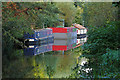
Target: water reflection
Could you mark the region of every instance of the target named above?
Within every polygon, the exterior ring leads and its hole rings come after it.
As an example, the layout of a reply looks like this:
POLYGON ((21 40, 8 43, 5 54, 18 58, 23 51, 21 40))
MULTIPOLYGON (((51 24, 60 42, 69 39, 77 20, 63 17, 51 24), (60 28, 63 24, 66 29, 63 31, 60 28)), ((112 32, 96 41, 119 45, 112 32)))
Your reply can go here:
POLYGON ((59 40, 60 39, 54 40, 53 48, 52 46, 53 50, 54 51, 61 51, 59 50, 64 51, 66 51, 70 49, 72 49, 76 46, 77 38, 73 38, 73 39, 59 40))
MULTIPOLYGON (((82 66, 85 62, 89 61, 85 58, 81 58, 79 57, 81 54, 79 46, 83 44, 84 43, 77 41, 80 39, 75 38, 74 39, 60 40, 54 40, 53 38, 53 41, 49 40, 47 40, 47 42, 43 44, 39 44, 35 45, 32 44, 28 45, 28 47, 24 49, 24 56, 20 58, 19 59, 12 62, 10 62, 9 66, 4 66, 3 77, 4 78, 64 78, 68 77, 73 73, 74 73, 73 69, 77 66, 75 65, 82 66), (64 48, 60 47, 59 49, 53 46, 65 46, 64 48), (40 53, 44 53, 44 55, 42 54, 40 53)), ((83 72, 82 68, 81 66, 81 69, 83 72)), ((87 38, 86 36, 85 38, 87 38)))
POLYGON ((45 43, 43 44, 34 44, 36 45, 32 44, 34 42, 30 42, 27 48, 24 48, 24 55, 36 55, 47 52, 52 51, 62 51, 64 55, 64 51, 65 51, 76 48, 80 46, 86 42, 87 40, 87 36, 84 35, 82 38, 80 37, 81 38, 77 37, 79 38, 65 39, 54 39, 53 37, 48 40, 45 40, 41 41, 45 43))
MULTIPOLYGON (((76 64, 83 65, 83 62, 88 60, 85 58, 81 58, 79 61, 78 57, 82 54, 74 54, 77 53, 73 50, 76 48, 80 46, 87 41, 87 36, 83 36, 81 39, 81 37, 69 39, 64 39, 66 40, 60 39, 56 39, 52 38, 46 41, 46 43, 37 45, 32 45, 32 44, 28 46, 28 47, 24 49, 24 54, 25 56, 32 55, 38 55, 34 59, 32 58, 34 65, 33 63, 34 68, 30 73, 25 76, 27 78, 31 78, 32 76, 35 77, 52 78, 56 78, 69 77, 73 71, 73 70, 76 65, 76 64), (44 53, 44 55, 40 55, 42 53, 44 53), (54 41, 51 41, 52 40, 54 41)), ((79 50, 78 53, 80 53, 79 50)))
POLYGON ((31 45, 27 48, 24 49, 24 55, 38 55, 38 54, 50 51, 52 51, 52 44, 47 44, 45 45, 40 45, 42 46, 35 45, 31 45))
MULTIPOLYGON (((7 61, 9 62, 5 65, 3 65, 3 78, 67 78, 65 77, 74 78, 109 78, 110 75, 116 76, 116 75, 120 73, 115 73, 115 75, 111 74, 109 75, 110 71, 114 71, 119 72, 119 69, 116 69, 116 64, 119 68, 118 63, 120 62, 114 63, 112 62, 114 61, 109 61, 110 58, 114 56, 108 54, 108 56, 102 55, 102 58, 100 57, 89 58, 89 59, 83 56, 80 50, 81 50, 79 46, 83 45, 86 41, 87 39, 87 37, 82 36, 82 38, 80 37, 72 39, 62 40, 56 40, 52 39, 53 41, 49 40, 43 42, 45 43, 33 45, 33 44, 28 45, 28 47, 24 49, 24 55, 21 56, 13 61, 7 61), (53 45, 58 46, 63 46, 74 45, 75 43, 76 41, 76 45, 71 47, 71 48, 66 49, 61 48, 57 49, 58 50, 53 49, 53 45), (113 64, 115 65, 110 65, 113 64), (109 76, 105 76, 107 75, 109 76)), ((21 51, 16 51, 16 55, 23 53, 22 49, 21 51)), ((2 59, 5 60, 2 62, 5 62, 6 59, 2 59)), ((116 54, 118 54, 117 52, 116 54)))

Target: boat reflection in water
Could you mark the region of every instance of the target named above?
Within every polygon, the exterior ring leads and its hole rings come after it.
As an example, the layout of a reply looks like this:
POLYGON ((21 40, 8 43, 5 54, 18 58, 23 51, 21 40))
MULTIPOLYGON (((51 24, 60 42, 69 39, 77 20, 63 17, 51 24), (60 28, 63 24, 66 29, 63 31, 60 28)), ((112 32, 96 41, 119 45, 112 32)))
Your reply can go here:
MULTIPOLYGON (((26 56, 29 57, 34 63, 34 70, 30 72, 33 74, 28 74, 24 77, 27 78, 31 78, 32 76, 38 78, 39 75, 42 78, 49 78, 47 77, 52 78, 50 77, 55 78, 64 78, 69 77, 73 72, 74 74, 73 69, 77 66, 75 65, 79 64, 83 65, 85 63, 82 63, 87 61, 87 59, 83 57, 84 58, 79 58, 81 52, 79 52, 75 54, 74 49, 75 48, 76 48, 84 44, 85 41, 86 43, 87 37, 88 36, 80 38, 78 37, 79 38, 66 39, 62 40, 64 39, 59 40, 61 39, 56 39, 52 38, 48 40, 47 40, 43 42, 47 42, 43 44, 33 45, 32 44, 28 46, 28 47, 24 49, 24 54, 26 58, 26 56), (39 55, 43 53, 44 53, 44 55, 39 55), (49 54, 45 52, 50 52, 49 54), (34 56, 35 55, 37 56, 34 56), (28 75, 30 76, 27 76, 28 75)), ((77 50, 79 50, 78 48, 77 50)), ((29 60, 28 62, 30 62, 29 60)))
POLYGON ((47 52, 52 51, 65 51, 76 48, 84 44, 87 40, 87 35, 85 36, 86 35, 82 36, 79 37, 79 35, 77 38, 69 39, 54 39, 54 37, 51 38, 47 40, 43 40, 43 43, 41 44, 34 44, 36 45, 32 44, 29 44, 27 48, 24 48, 24 55, 36 55, 47 52))

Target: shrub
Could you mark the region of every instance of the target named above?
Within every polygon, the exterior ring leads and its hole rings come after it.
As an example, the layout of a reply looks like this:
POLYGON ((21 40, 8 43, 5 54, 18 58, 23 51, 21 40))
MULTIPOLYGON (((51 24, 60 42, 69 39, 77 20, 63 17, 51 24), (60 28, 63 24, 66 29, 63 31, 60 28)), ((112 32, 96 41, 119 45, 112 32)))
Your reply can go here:
POLYGON ((101 53, 105 53, 106 52, 106 48, 115 49, 117 49, 119 47, 119 43, 118 39, 120 32, 118 31, 119 29, 118 24, 120 24, 120 22, 111 22, 111 23, 104 25, 106 26, 98 27, 94 27, 90 26, 88 29, 88 39, 87 43, 85 43, 82 47, 82 48, 84 51, 87 50, 89 50, 87 51, 91 54, 101 53))

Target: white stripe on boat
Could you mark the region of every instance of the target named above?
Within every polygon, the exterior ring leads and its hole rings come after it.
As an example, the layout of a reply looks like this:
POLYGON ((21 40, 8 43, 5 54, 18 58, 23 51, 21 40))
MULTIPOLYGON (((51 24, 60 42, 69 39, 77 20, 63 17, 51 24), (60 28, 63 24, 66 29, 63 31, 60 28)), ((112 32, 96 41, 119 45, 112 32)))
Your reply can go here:
POLYGON ((29 48, 34 48, 34 46, 29 46, 29 48))
POLYGON ((34 39, 29 39, 29 41, 34 41, 34 39))

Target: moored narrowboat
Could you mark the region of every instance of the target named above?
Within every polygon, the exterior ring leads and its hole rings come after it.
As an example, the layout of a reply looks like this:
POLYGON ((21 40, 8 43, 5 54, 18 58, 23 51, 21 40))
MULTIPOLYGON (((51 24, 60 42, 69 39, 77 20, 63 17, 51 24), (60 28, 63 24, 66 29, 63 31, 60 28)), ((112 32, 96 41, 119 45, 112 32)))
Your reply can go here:
POLYGON ((39 29, 33 30, 33 33, 32 34, 26 33, 24 35, 24 43, 27 44, 40 44, 48 42, 48 39, 50 41, 51 39, 51 43, 53 41, 54 37, 52 33, 52 29, 47 28, 45 29, 39 29))
POLYGON ((58 27, 53 27, 55 28, 49 28, 52 29, 52 32, 54 36, 54 39, 67 39, 76 38, 77 36, 77 29, 74 27, 60 27, 62 28, 58 27))

